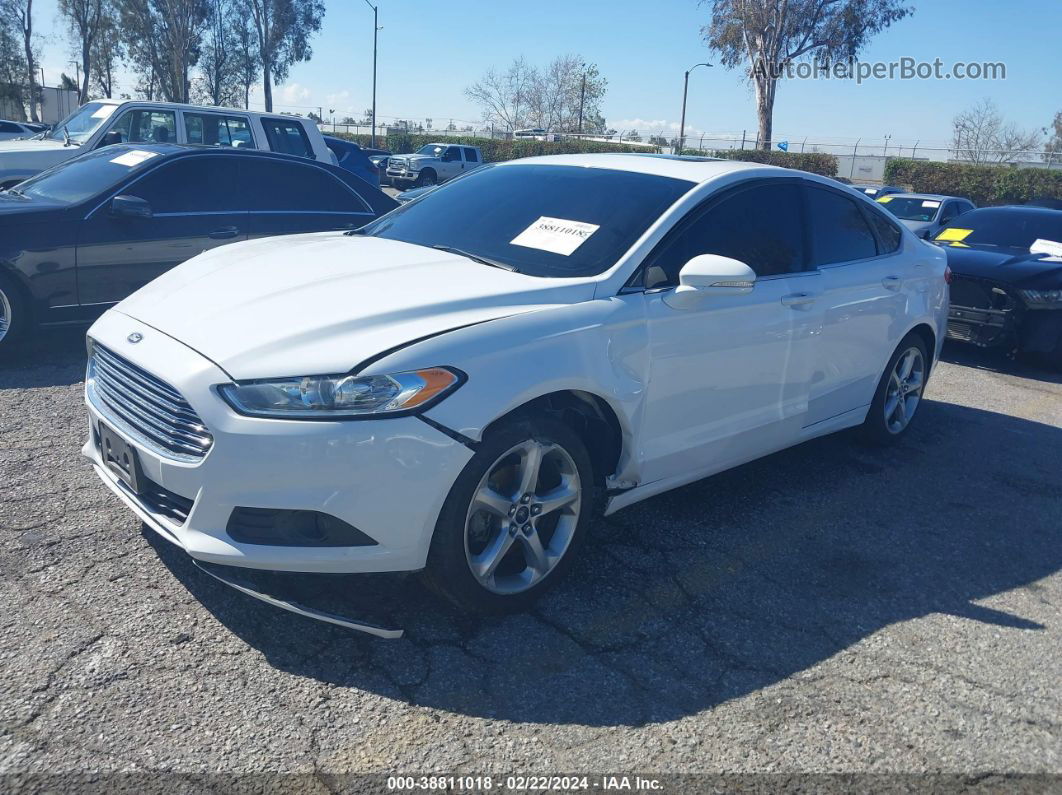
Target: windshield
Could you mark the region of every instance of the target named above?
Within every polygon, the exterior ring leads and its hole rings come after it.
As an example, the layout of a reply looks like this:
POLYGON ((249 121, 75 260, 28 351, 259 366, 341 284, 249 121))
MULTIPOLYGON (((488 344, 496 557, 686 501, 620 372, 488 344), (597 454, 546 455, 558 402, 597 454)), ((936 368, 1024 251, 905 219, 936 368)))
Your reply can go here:
POLYGON ((416 154, 421 155, 440 156, 444 150, 444 146, 434 145, 425 145, 418 150, 416 154))
POLYGON ((902 198, 887 196, 877 200, 893 215, 902 220, 929 222, 934 220, 940 210, 942 200, 915 198, 902 198))
POLYGON ((62 121, 55 125, 47 137, 51 140, 65 141, 64 129, 71 142, 79 144, 87 140, 116 110, 117 106, 112 104, 104 104, 95 102, 86 104, 62 121))
POLYGON ((111 146, 78 156, 39 174, 11 189, 15 195, 67 204, 75 204, 98 195, 115 185, 129 175, 144 168, 159 153, 123 146, 111 146))
POLYGON ((943 242, 959 243, 970 246, 1013 248, 1027 250, 1038 238, 1062 243, 1062 212, 1047 210, 1009 210, 985 208, 971 211, 962 215, 936 235, 935 240, 943 242))
POLYGON ((364 227, 359 233, 426 246, 454 249, 533 276, 574 277, 596 275, 610 268, 662 213, 693 186, 692 182, 654 175, 585 167, 525 164, 521 165, 485 166, 408 203, 364 227))

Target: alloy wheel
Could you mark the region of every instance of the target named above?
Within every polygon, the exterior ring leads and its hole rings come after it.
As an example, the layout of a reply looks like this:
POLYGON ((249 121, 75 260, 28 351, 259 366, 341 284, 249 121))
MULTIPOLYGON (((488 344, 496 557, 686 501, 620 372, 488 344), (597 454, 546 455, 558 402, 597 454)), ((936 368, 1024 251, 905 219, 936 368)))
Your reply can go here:
POLYGON ((899 434, 908 426, 916 411, 920 401, 925 381, 925 362, 922 352, 916 347, 910 347, 898 358, 889 379, 884 404, 885 424, 891 434, 899 434))
POLYGON ((12 310, 11 301, 1 288, 0 290, 0 342, 6 337, 10 329, 12 321, 12 310))
POLYGON ((509 449, 490 466, 475 490, 466 518, 464 538, 466 560, 473 575, 480 585, 494 593, 508 595, 524 592, 541 582, 562 560, 574 537, 582 505, 582 490, 577 467, 571 455, 560 445, 529 439, 509 449))

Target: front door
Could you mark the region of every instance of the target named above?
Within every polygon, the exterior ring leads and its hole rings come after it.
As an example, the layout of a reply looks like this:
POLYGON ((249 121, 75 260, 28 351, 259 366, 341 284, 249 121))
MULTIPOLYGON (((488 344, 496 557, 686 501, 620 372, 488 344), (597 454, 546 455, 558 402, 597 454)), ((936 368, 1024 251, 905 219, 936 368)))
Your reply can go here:
POLYGON ((169 269, 205 251, 230 242, 245 239, 247 234, 247 212, 240 208, 243 200, 235 189, 237 172, 235 157, 211 154, 178 158, 167 162, 125 185, 117 193, 145 199, 153 212, 150 218, 115 217, 110 211, 110 198, 81 221, 78 238, 77 263, 79 302, 83 305, 109 303, 119 301, 169 269))
POLYGON ((675 479, 721 470, 791 444, 804 424, 820 314, 817 300, 821 275, 804 271, 803 207, 798 182, 786 179, 757 182, 730 192, 690 214, 647 260, 644 285, 651 362, 641 434, 642 482, 675 479), (692 257, 709 252, 742 260, 757 272, 757 280, 750 294, 729 296, 708 296, 691 309, 674 309, 663 299, 678 281, 679 269, 692 257))

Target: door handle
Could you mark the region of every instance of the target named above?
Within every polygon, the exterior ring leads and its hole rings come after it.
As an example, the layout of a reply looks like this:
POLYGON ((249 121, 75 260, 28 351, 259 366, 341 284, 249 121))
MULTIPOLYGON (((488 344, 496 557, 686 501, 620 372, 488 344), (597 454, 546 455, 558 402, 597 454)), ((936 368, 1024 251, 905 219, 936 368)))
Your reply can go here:
POLYGON ((882 279, 882 285, 887 289, 897 291, 902 287, 903 279, 898 276, 888 276, 882 279))
POLYGON ((813 304, 816 299, 813 295, 801 292, 783 296, 780 300, 783 305, 789 307, 801 307, 813 304))
POLYGON ((234 238, 240 234, 238 227, 227 227, 209 232, 209 238, 218 240, 234 238))

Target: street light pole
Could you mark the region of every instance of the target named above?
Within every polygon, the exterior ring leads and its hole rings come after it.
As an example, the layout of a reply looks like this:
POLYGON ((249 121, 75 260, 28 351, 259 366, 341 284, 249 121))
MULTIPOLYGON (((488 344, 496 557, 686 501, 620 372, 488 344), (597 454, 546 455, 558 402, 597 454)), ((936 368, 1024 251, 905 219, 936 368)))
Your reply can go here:
POLYGON ((678 153, 680 156, 684 148, 684 133, 686 109, 688 89, 689 74, 699 66, 713 67, 711 63, 698 63, 686 71, 684 77, 684 86, 681 117, 678 153))
POLYGON ((366 4, 374 11, 374 39, 373 62, 372 114, 371 148, 376 148, 376 104, 377 82, 377 46, 379 26, 378 25, 378 7, 371 4, 369 0, 365 0, 366 4))

